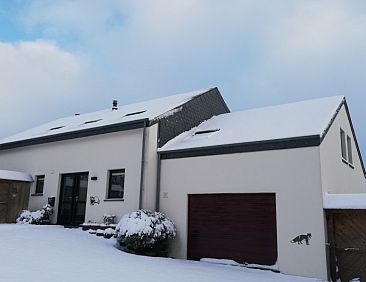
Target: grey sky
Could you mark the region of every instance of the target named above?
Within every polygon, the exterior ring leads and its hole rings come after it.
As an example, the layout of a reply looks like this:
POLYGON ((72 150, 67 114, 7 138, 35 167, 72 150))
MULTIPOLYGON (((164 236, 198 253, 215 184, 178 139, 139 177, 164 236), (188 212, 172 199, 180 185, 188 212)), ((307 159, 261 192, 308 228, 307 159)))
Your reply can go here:
POLYGON ((43 1, 17 1, 17 8, 0 7, 0 16, 11 10, 9 25, 15 26, 19 34, 10 40, 2 39, 0 43, 1 127, 0 138, 46 121, 78 112, 87 112, 110 106, 112 99, 117 99, 123 104, 217 85, 232 111, 323 96, 346 95, 362 151, 366 154, 366 133, 363 126, 366 82, 366 6, 364 1, 232 1, 197 0, 117 1, 43 1))

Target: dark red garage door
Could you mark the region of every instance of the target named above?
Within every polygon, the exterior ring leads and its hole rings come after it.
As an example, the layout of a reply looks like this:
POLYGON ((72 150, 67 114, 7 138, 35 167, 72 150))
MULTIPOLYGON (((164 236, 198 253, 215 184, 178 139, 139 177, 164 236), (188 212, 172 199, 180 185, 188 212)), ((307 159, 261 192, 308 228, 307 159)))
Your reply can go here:
POLYGON ((230 259, 243 263, 245 262, 266 265, 272 265, 276 263, 277 257, 276 205, 275 193, 257 193, 255 194, 197 194, 189 195, 188 202, 188 246, 187 255, 188 259, 197 260, 204 258, 230 259))

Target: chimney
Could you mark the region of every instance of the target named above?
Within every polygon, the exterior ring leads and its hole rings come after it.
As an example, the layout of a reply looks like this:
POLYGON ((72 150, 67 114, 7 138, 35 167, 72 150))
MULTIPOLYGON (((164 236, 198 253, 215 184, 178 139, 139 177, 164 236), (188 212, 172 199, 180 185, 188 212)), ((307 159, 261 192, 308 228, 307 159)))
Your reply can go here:
POLYGON ((113 100, 112 109, 113 110, 117 110, 118 108, 118 101, 117 100, 113 100))

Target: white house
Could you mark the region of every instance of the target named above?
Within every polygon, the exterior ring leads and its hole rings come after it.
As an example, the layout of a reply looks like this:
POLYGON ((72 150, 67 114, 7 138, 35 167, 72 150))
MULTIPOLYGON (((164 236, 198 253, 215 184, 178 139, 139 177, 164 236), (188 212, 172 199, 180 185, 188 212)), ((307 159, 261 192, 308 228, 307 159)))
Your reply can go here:
POLYGON ((77 115, 56 120, 4 139, 0 141, 0 168, 30 173, 34 177, 29 204, 31 210, 39 209, 47 203, 49 197, 55 197, 55 213, 52 218, 52 222, 64 225, 75 225, 89 221, 101 222, 103 214, 115 214, 118 220, 122 215, 140 208, 155 209, 156 195, 156 178, 158 161, 157 148, 172 138, 211 117, 229 111, 217 88, 186 93, 135 104, 118 106, 114 103, 112 108, 96 112, 77 115))
POLYGON ((205 257, 211 258, 232 259, 236 261, 270 265, 274 265, 283 273, 327 279, 327 232, 325 214, 323 207, 323 194, 328 193, 365 193, 365 171, 345 99, 337 96, 219 115, 176 137, 160 148, 159 209, 171 217, 177 225, 178 236, 173 245, 173 256, 181 258, 198 259, 205 257))
POLYGON ((178 234, 172 245, 172 256, 178 258, 198 259, 205 258, 230 259, 242 263, 269 265, 283 273, 327 279, 328 275, 328 229, 323 202, 327 194, 365 193, 365 171, 345 98, 338 96, 230 113, 217 88, 213 88, 130 105, 114 105, 112 109, 60 119, 10 137, 0 141, 0 169, 29 172, 35 180, 31 187, 30 209, 37 209, 44 205, 49 197, 55 197, 55 213, 51 223, 73 225, 88 221, 101 221, 103 214, 116 214, 117 219, 126 213, 139 208, 159 210, 165 213, 176 223, 178 234))

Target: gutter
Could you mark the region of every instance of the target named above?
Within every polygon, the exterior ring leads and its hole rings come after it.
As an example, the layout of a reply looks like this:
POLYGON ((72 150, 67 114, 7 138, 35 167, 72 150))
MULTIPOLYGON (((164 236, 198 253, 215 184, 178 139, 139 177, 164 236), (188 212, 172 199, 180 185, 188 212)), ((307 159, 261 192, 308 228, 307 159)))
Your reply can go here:
POLYGON ((143 191, 144 173, 145 154, 145 147, 146 139, 145 134, 146 136, 146 132, 147 120, 143 125, 143 130, 142 143, 142 147, 141 166, 140 185, 139 202, 138 207, 139 205, 139 209, 142 209, 142 201, 143 191))

